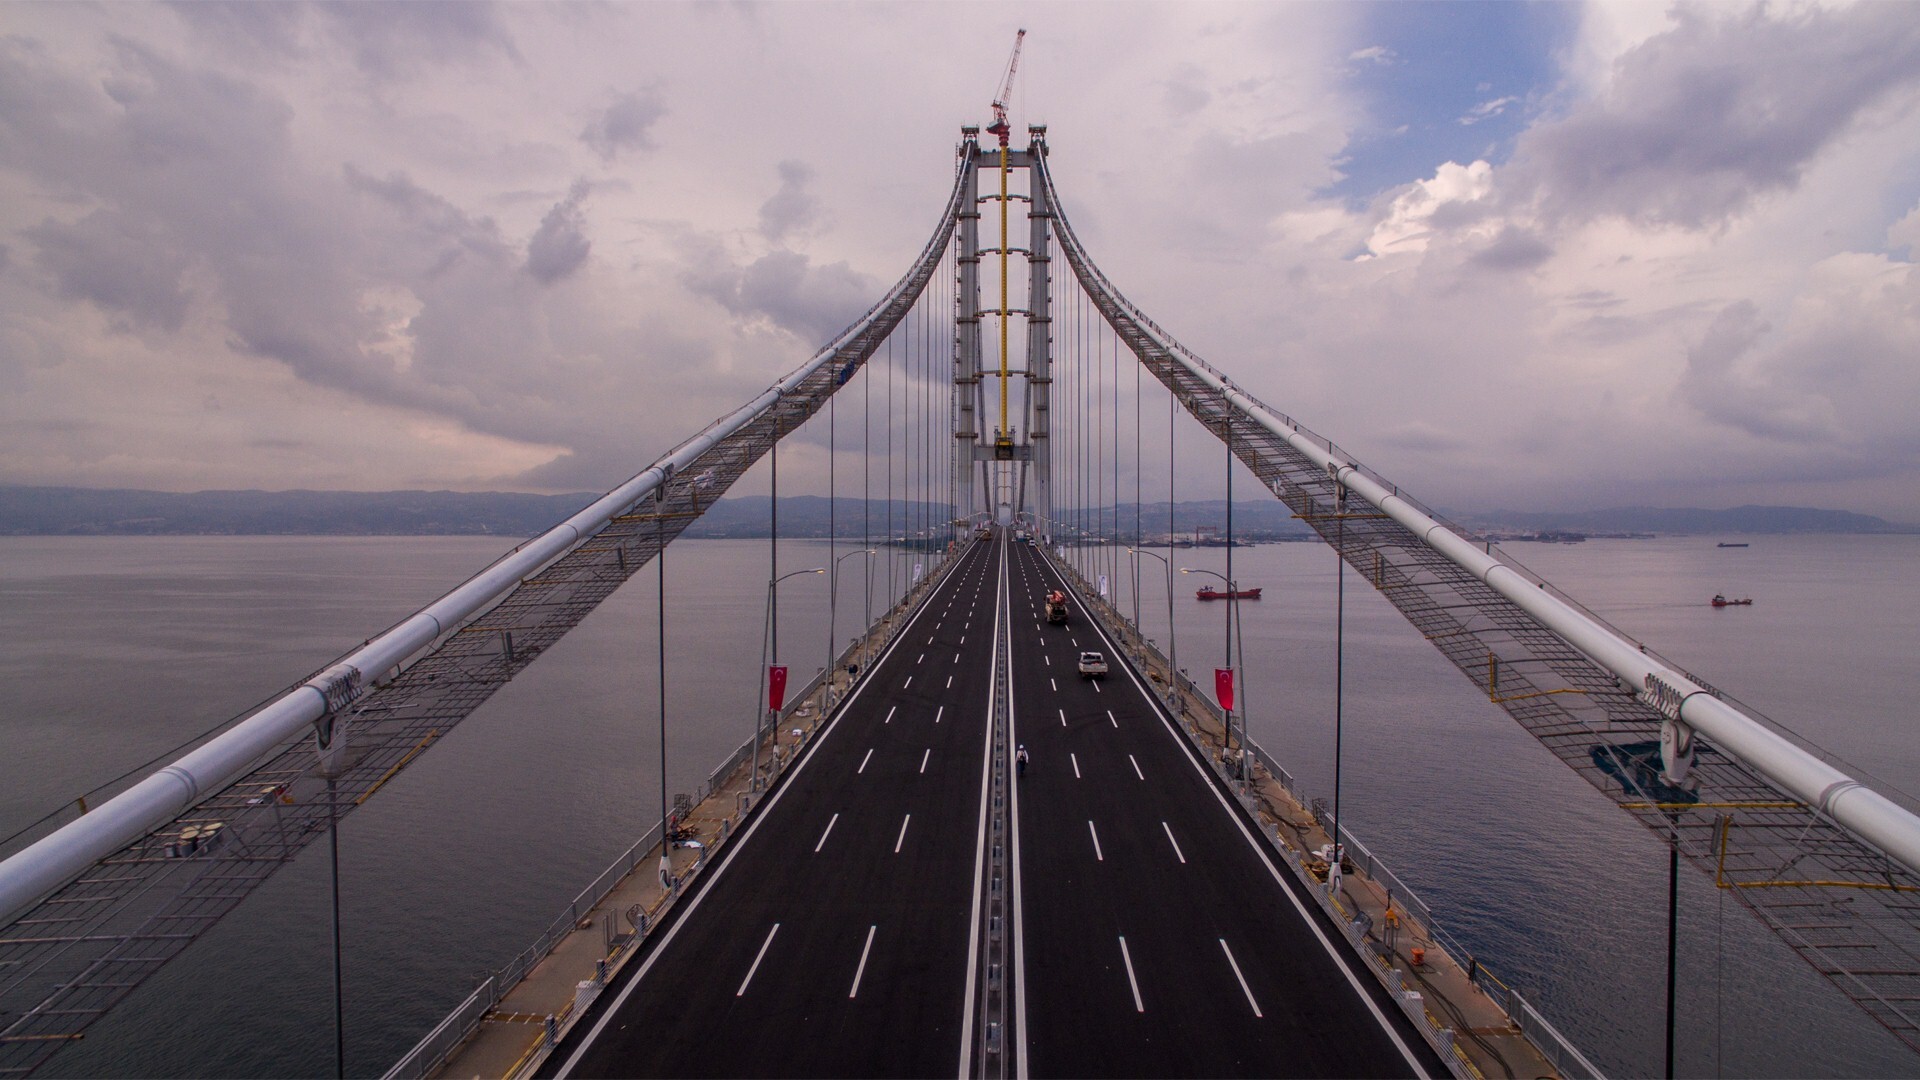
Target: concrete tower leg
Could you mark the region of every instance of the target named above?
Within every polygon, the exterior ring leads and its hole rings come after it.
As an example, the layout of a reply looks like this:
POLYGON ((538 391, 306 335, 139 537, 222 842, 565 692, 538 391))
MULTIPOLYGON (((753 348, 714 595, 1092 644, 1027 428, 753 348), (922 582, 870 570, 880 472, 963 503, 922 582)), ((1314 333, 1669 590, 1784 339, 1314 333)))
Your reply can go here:
POLYGON ((958 214, 959 246, 957 255, 958 283, 955 317, 956 326, 953 386, 955 426, 955 516, 964 521, 984 508, 975 490, 977 450, 979 443, 978 411, 981 377, 981 326, 979 302, 979 226, 978 173, 979 151, 975 129, 963 129, 963 196, 958 214))
POLYGON ((1028 372, 1027 389, 1030 407, 1030 503, 1039 535, 1050 540, 1054 533, 1050 462, 1051 321, 1050 316, 1051 284, 1050 240, 1052 213, 1040 175, 1045 154, 1044 127, 1028 127, 1032 138, 1028 154, 1030 203, 1030 285, 1027 360, 1028 372))

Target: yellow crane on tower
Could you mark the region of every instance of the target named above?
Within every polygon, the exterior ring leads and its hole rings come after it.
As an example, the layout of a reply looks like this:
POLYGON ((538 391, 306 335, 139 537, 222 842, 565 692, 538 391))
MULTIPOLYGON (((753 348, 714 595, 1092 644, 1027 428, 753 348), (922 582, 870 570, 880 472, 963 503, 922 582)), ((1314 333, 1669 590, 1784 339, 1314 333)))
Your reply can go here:
POLYGON ((995 437, 996 458, 1011 459, 1013 447, 1008 414, 1008 395, 1010 376, 1008 357, 1009 326, 1008 193, 1010 125, 1007 114, 1007 105, 1011 95, 1026 30, 1022 28, 1017 31, 1015 42, 998 93, 992 103, 993 121, 985 130, 998 137, 1000 152, 1000 238, 999 242, 1000 284, 999 320, 1000 330, 999 365, 1000 382, 999 423, 995 437))

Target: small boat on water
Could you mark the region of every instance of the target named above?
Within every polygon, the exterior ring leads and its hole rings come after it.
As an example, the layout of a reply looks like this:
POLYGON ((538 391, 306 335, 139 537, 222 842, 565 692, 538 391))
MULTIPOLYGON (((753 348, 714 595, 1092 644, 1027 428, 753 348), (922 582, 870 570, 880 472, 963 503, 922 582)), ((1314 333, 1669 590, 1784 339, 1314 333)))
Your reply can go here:
POLYGON ((1721 542, 1717 544, 1717 548, 1747 548, 1751 544, 1743 542, 1721 542))
POLYGON ((1722 594, 1716 594, 1711 601, 1711 606, 1715 608, 1721 608, 1733 606, 1751 606, 1753 602, 1752 598, 1730 599, 1722 594))
POLYGON ((1197 590, 1196 595, 1197 599, 1204 601, 1235 598, 1257 600, 1261 598, 1262 588, 1244 588, 1231 592, 1208 587, 1197 590))

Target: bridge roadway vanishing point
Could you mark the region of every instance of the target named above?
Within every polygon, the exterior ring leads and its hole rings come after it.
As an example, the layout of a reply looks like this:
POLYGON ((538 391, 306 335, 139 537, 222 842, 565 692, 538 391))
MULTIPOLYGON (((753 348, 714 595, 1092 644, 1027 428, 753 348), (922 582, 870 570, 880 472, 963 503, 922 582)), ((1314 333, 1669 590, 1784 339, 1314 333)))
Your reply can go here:
POLYGON ((1257 840, 1241 812, 1088 615, 1062 627, 1042 622, 1038 602, 1046 589, 1068 587, 1037 550, 999 538, 973 544, 796 765, 786 771, 709 873, 551 1056, 541 1076, 950 1076, 972 1072, 974 996, 979 983, 995 635, 1009 636, 1013 738, 1032 758, 1011 799, 1012 981, 1008 1075, 1235 1075, 1442 1076, 1448 1072, 1338 941, 1339 935, 1257 840), (1077 676, 1078 650, 1100 648, 1115 668, 1103 685, 1077 676))

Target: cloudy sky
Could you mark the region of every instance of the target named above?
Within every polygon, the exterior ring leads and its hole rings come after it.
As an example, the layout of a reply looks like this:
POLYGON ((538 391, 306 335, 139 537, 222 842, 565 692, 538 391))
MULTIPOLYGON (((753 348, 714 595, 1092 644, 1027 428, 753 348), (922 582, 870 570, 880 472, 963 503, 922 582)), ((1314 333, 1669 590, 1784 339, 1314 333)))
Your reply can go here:
POLYGON ((1489 5, 235 4, 8 4, 0 15, 0 482, 167 488, 603 490, 803 359, 906 269, 947 194, 957 127, 982 121, 1017 25, 1028 29, 1014 122, 1046 122, 1067 213, 1105 271, 1162 325, 1239 381, 1432 503, 1466 509, 1782 503, 1920 515, 1920 5, 1489 5))

